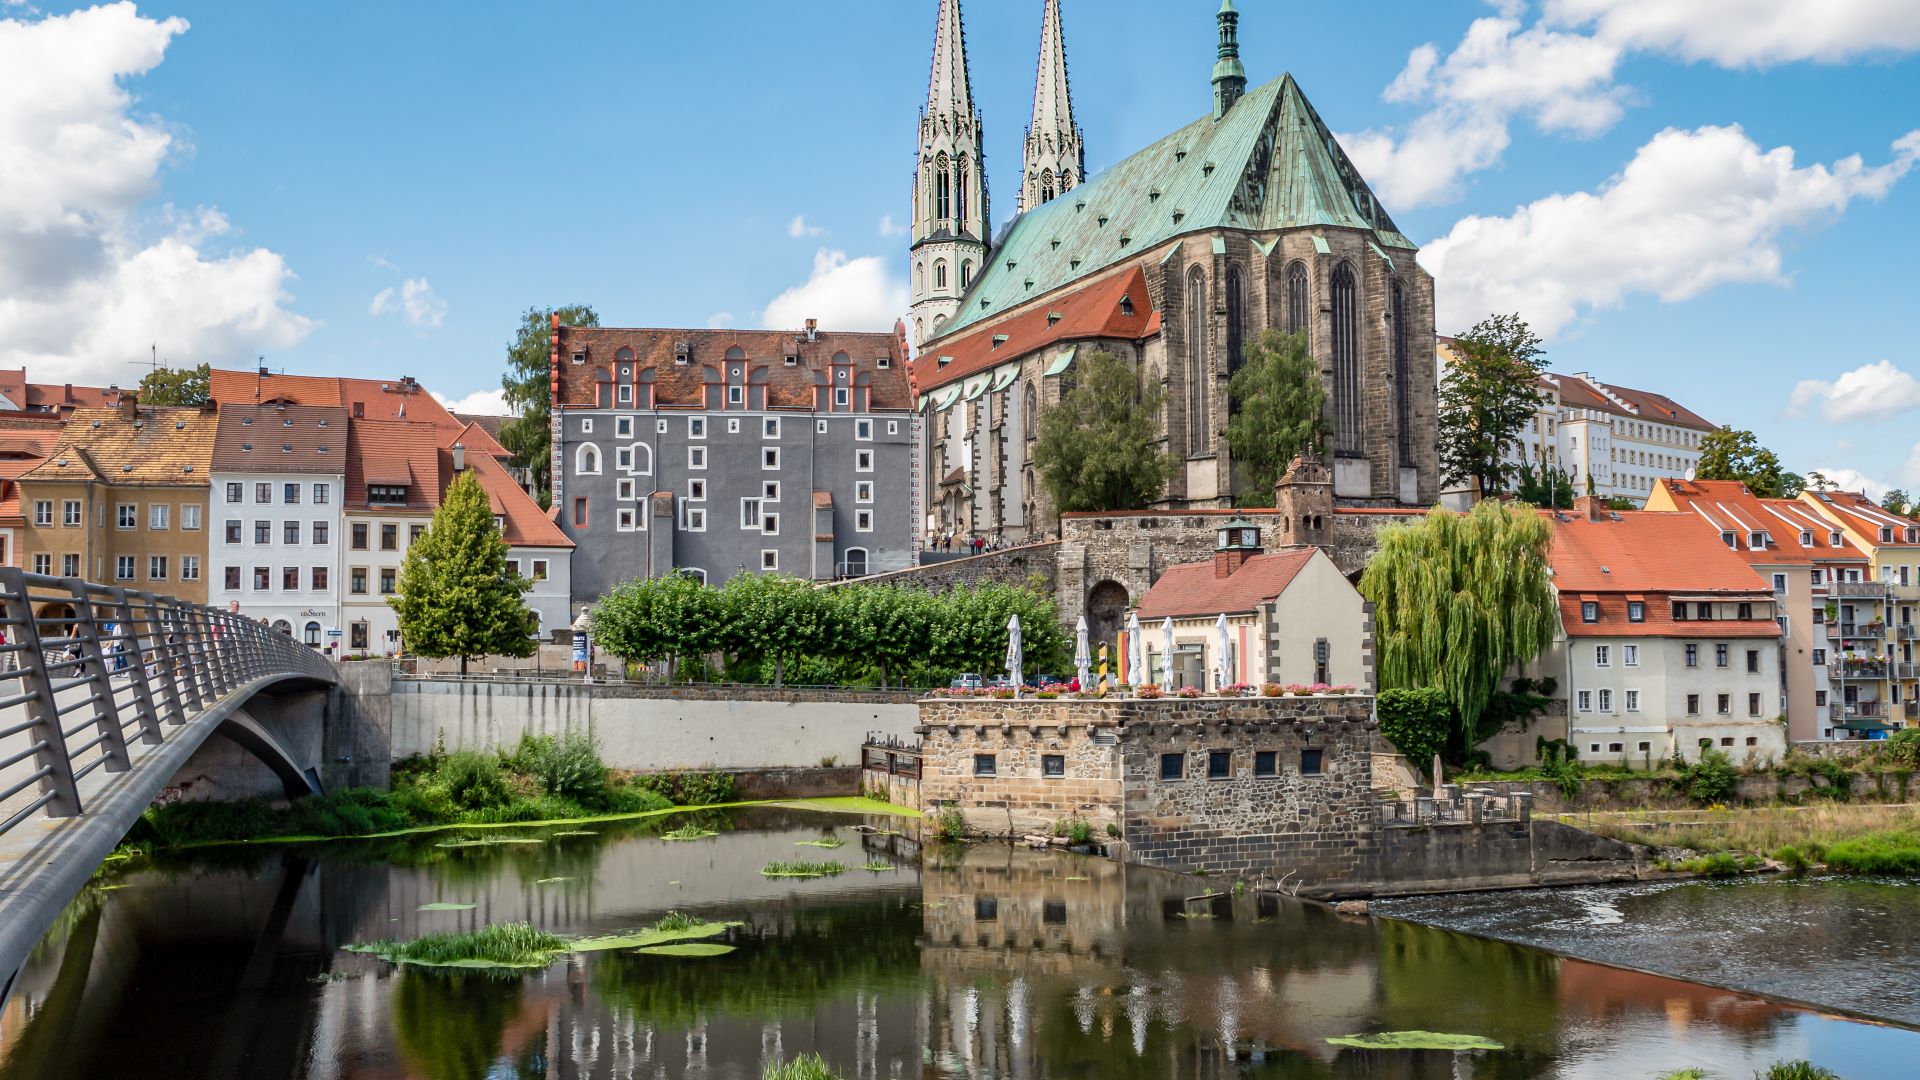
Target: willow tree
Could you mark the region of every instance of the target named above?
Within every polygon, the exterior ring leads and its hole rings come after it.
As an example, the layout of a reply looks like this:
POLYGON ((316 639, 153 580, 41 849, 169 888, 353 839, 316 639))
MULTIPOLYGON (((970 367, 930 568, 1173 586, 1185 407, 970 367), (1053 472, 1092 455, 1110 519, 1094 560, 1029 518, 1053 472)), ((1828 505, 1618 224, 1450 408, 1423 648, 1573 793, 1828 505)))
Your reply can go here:
POLYGON ((1416 524, 1382 530, 1379 549, 1365 570, 1358 589, 1374 606, 1375 646, 1381 690, 1435 688, 1443 692, 1455 712, 1456 734, 1468 752, 1492 732, 1481 731, 1481 720, 1504 675, 1514 665, 1532 660, 1551 642, 1556 618, 1556 603, 1546 560, 1552 535, 1550 523, 1530 506, 1483 501, 1465 515, 1436 510, 1416 524))

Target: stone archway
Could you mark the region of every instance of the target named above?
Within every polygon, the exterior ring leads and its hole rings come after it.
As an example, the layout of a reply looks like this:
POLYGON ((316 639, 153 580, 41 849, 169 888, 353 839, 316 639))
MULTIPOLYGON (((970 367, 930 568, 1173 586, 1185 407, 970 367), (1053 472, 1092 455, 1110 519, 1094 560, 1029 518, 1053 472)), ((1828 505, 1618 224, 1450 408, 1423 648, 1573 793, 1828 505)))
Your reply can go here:
POLYGON ((1124 627, 1129 601, 1128 589, 1119 583, 1109 579, 1098 582, 1088 592, 1086 603, 1086 616, 1088 621, 1090 646, 1096 653, 1100 644, 1106 643, 1117 648, 1120 633, 1124 627))

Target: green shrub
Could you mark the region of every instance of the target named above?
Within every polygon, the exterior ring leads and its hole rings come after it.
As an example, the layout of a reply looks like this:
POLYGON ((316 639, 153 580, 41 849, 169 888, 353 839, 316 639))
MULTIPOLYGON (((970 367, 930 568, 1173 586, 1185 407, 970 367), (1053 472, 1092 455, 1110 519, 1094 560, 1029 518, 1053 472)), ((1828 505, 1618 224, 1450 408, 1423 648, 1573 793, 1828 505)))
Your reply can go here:
POLYGON ((434 781, 444 787, 455 807, 462 810, 482 810, 504 807, 511 799, 511 793, 498 756, 463 750, 446 755, 435 763, 434 781))
POLYGON ((643 774, 633 778, 632 783, 635 787, 658 794, 668 800, 671 805, 689 806, 710 805, 734 801, 736 781, 732 775, 709 770, 705 772, 676 772, 643 774))
POLYGON ((785 1063, 768 1062, 763 1069, 760 1080, 841 1080, 818 1055, 803 1055, 785 1063))
POLYGON ((584 734, 571 732, 564 735, 523 736, 512 760, 514 768, 532 777, 546 794, 573 799, 586 806, 599 806, 607 791, 606 767, 592 738, 584 734))
POLYGON ((1709 747, 1701 750, 1700 759, 1683 770, 1679 783, 1690 799, 1704 805, 1724 803, 1731 798, 1737 786, 1738 776, 1730 757, 1721 750, 1709 747))
POLYGON ((1897 831, 1871 834, 1838 841, 1827 847, 1824 860, 1829 869, 1844 873, 1866 875, 1920 875, 1920 836, 1910 832, 1897 831))
POLYGON ((1810 863, 1806 855, 1793 845, 1785 845, 1775 850, 1770 857, 1787 868, 1791 873, 1798 875, 1804 873, 1809 867, 1810 863))
POLYGON ((957 808, 947 808, 940 813, 936 819, 934 833, 936 839, 943 841, 957 841, 965 839, 968 829, 966 818, 957 808))
POLYGON ((1090 824, 1083 819, 1074 818, 1055 821, 1052 834, 1057 837, 1064 837, 1072 844, 1086 844, 1091 842, 1093 834, 1090 824))
POLYGON ((1706 877, 1727 877, 1738 876, 1741 871, 1741 862, 1729 853, 1722 852, 1712 854, 1684 862, 1681 868, 1706 877))
POLYGON ((1763 1072, 1756 1073, 1756 1080, 1841 1080, 1838 1073, 1805 1060, 1776 1062, 1763 1072))
POLYGON ((1920 769, 1920 728, 1903 728, 1891 734, 1887 740, 1881 754, 1881 761, 1896 768, 1909 770, 1920 769))
POLYGON ((1435 755, 1444 751, 1453 725, 1452 710, 1445 693, 1437 688, 1391 689, 1381 691, 1376 700, 1380 734, 1391 742, 1410 762, 1417 771, 1430 767, 1435 755))

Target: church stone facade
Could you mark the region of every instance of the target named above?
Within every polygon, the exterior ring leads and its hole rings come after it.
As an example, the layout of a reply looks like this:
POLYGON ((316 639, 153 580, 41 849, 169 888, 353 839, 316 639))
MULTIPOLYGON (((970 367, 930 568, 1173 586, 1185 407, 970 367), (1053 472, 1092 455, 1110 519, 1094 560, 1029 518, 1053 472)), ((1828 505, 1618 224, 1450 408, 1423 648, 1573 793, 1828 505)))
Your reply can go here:
POLYGON ((1332 439, 1322 456, 1340 506, 1387 508, 1431 505, 1438 494, 1432 279, 1289 74, 1248 89, 1238 49, 1238 15, 1230 0, 1220 8, 1211 112, 1086 181, 1080 131, 1073 121, 1058 0, 1047 2, 1018 218, 989 249, 981 126, 972 107, 958 0, 941 0, 929 100, 922 118, 911 261, 916 408, 925 416, 923 511, 927 529, 1020 542, 1058 534, 1057 518, 1031 461, 1040 414, 1072 389, 1076 363, 1097 348, 1116 354, 1164 394, 1160 444, 1181 467, 1153 510, 1218 509, 1247 492, 1225 445, 1229 380, 1262 330, 1302 333, 1321 369, 1332 439))

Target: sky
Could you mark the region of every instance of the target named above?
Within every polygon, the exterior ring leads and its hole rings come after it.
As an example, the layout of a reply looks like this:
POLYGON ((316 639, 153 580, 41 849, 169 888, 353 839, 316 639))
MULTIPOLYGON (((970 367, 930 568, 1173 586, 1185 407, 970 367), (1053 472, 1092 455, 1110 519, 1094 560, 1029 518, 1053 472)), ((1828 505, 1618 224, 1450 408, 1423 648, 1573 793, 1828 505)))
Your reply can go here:
MULTIPOLYGON (((809 315, 841 329, 884 329, 906 310, 906 220, 918 111, 924 101, 937 0, 734 0, 728 3, 269 3, 198 0, 91 6, 0 0, 0 363, 40 380, 132 384, 148 361, 419 379, 447 400, 495 412, 506 345, 527 308, 590 303, 607 325, 795 327, 809 315)), ((1242 56, 1254 85, 1290 70, 1435 275, 1440 333, 1515 310, 1545 336, 1551 368, 1668 394, 1715 422, 1752 430, 1795 471, 1819 470, 1851 487, 1920 489, 1920 358, 1911 318, 1920 305, 1909 257, 1920 209, 1920 4, 1910 0, 1376 0, 1362 9, 1332 0, 1240 0, 1242 56)), ((1208 111, 1215 0, 1062 0, 1072 89, 1092 174, 1208 111)), ((1013 214, 1039 36, 1041 0, 968 0, 962 5, 996 227, 1013 214)))

